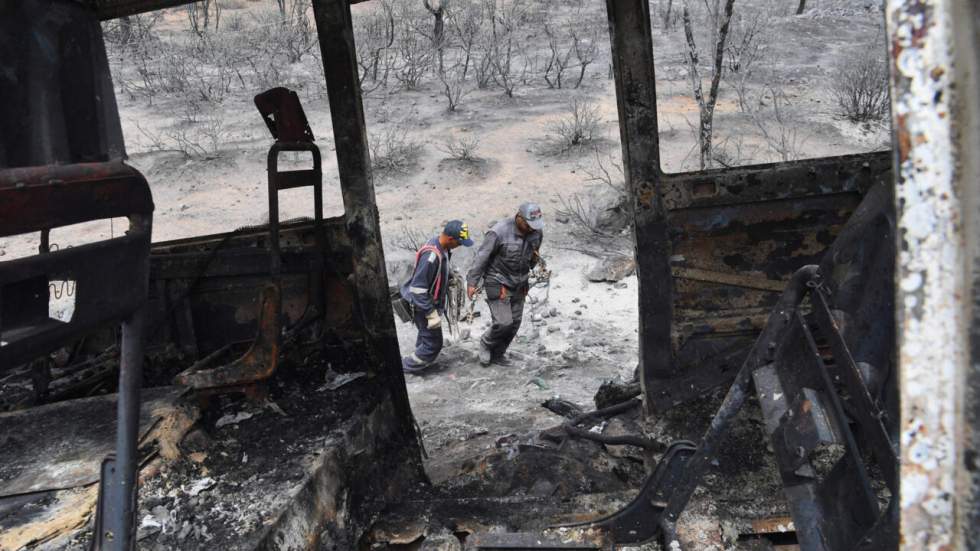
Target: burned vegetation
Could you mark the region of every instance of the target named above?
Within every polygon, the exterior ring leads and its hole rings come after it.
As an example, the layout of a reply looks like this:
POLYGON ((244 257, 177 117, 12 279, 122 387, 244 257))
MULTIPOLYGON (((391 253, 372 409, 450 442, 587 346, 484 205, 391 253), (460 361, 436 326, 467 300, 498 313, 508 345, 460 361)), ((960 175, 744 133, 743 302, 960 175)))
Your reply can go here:
MULTIPOLYGON (((540 406, 554 415, 547 430, 444 435, 443 443, 483 437, 488 448, 440 466, 423 446, 426 423, 413 415, 399 352, 373 177, 412 166, 412 153, 381 155, 405 145, 397 133, 371 141, 365 124, 361 93, 389 77, 386 52, 394 43, 394 5, 385 0, 363 49, 355 48, 350 2, 312 0, 312 19, 286 18, 287 2, 277 3, 288 23, 265 38, 289 41, 293 64, 315 58, 328 98, 344 213, 324 216, 322 149, 296 91, 273 82, 256 89, 254 117, 269 129, 265 221, 229 231, 151 242, 155 206, 147 176, 128 164, 101 22, 125 18, 112 33, 140 33, 141 16, 187 3, 182 0, 28 0, 0 7, 0 235, 36 238, 37 253, 0 261, 0 550, 264 549, 276 550, 784 549, 828 550, 889 549, 945 534, 903 534, 903 513, 902 359, 895 346, 908 329, 894 320, 909 279, 896 288, 903 229, 895 182, 908 181, 905 159, 924 143, 900 134, 897 150, 794 161, 787 139, 776 163, 712 169, 711 123, 723 63, 749 63, 724 57, 727 38, 751 42, 751 23, 732 21, 732 1, 715 5, 717 57, 708 98, 698 97, 700 171, 667 174, 662 168, 649 3, 645 0, 610 0, 606 5, 622 147, 622 185, 612 164, 589 176, 617 191, 616 214, 599 226, 586 207, 570 198, 559 215, 608 240, 632 231, 632 250, 619 250, 610 272, 637 272, 639 361, 632 380, 603 384, 591 405, 553 397, 540 406), (106 238, 61 249, 51 243, 52 230, 106 218, 121 225, 106 238), (312 192, 307 217, 282 217, 279 194, 293 188, 312 192), (281 153, 309 160, 303 169, 283 166, 281 153)), ((426 44, 409 53, 437 67, 451 113, 464 97, 457 84, 469 70, 513 96, 526 75, 518 63, 527 15, 500 8, 488 55, 459 66, 446 50, 446 31, 466 36, 464 20, 446 16, 446 3, 424 2, 435 24, 426 44)), ((548 26, 548 88, 579 87, 597 54, 595 28, 564 44, 548 26)), ((554 126, 556 158, 597 139, 597 107, 573 101, 571 124, 554 126)), ((479 172, 485 164, 477 137, 451 136, 443 142, 447 166, 479 172)), ((697 47, 687 6, 672 16, 669 1, 655 17, 667 28, 683 16, 692 80, 701 96, 697 47)), ((970 486, 955 496, 966 539, 977 529, 970 486)), ((197 31, 225 17, 216 0, 189 8, 197 31)), ((857 119, 880 118, 887 109, 878 90, 870 100, 858 93, 857 119)), ((903 499, 912 503, 940 484, 919 477, 903 499)), ((389 75, 412 89, 419 75, 408 64, 389 75)), ((207 156, 226 140, 217 132, 197 153, 207 156)), ((933 503, 925 508, 947 521, 952 512, 933 503)), ((874 76, 881 68, 867 59, 859 73, 874 76)), ((854 91, 843 90, 837 101, 854 103, 854 91)), ((446 352, 466 362, 466 349, 446 352)), ((924 465, 932 450, 917 449, 924 465)), ((467 312, 457 304, 456 326, 467 312)))

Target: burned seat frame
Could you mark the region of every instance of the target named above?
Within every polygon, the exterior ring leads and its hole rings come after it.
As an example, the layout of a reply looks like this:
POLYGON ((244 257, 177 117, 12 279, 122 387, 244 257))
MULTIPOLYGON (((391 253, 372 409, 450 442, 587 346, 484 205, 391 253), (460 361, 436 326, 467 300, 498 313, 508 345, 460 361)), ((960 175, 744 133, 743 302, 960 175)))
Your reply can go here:
POLYGON ((310 274, 310 301, 301 318, 293 324, 292 331, 297 331, 323 317, 326 312, 326 299, 324 287, 324 272, 325 232, 323 214, 322 166, 319 147, 313 143, 313 134, 296 93, 280 86, 255 96, 255 104, 275 141, 267 153, 269 217, 268 230, 269 282, 261 291, 257 304, 257 329, 255 338, 246 352, 240 357, 225 365, 206 367, 225 353, 227 346, 200 360, 177 376, 176 381, 200 391, 226 392, 231 389, 241 389, 252 393, 254 384, 269 378, 277 369, 282 342, 282 285, 283 261, 280 243, 280 217, 278 196, 281 191, 304 187, 313 188, 313 233, 314 247, 304 271, 310 274), (313 168, 301 170, 279 171, 279 156, 281 152, 310 152, 313 168))
POLYGON ((122 322, 116 445, 116 453, 103 461, 94 544, 96 549, 128 549, 133 537, 136 491, 136 461, 143 348, 144 306, 146 302, 153 203, 147 182, 139 172, 119 161, 58 166, 43 166, 0 170, 0 237, 43 231, 45 245, 50 229, 90 221, 127 216, 130 229, 122 236, 53 251, 42 245, 41 254, 0 263, 0 368, 10 368, 63 346, 111 322, 122 322), (68 322, 49 317, 49 281, 75 281, 75 308, 68 322))

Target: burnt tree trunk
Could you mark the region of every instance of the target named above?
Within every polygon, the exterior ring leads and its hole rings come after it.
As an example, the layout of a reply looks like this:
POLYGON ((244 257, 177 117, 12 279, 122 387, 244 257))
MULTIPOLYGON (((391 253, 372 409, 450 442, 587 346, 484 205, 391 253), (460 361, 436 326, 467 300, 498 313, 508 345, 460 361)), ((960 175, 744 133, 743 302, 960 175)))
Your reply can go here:
POLYGON ((433 7, 429 0, 423 0, 424 7, 434 16, 434 25, 433 29, 432 42, 438 53, 439 69, 440 74, 444 74, 444 16, 447 0, 439 0, 437 7, 433 7))
POLYGON ((708 96, 704 96, 701 79, 698 68, 699 55, 693 32, 689 9, 686 4, 683 11, 683 18, 685 34, 688 47, 688 57, 693 93, 699 107, 700 119, 698 137, 700 152, 700 169, 710 167, 712 160, 713 122, 713 114, 717 100, 723 66, 725 48, 734 6, 734 0, 727 0, 721 25, 717 32, 712 78, 708 96))
POLYGON ((800 15, 804 13, 806 2, 806 0, 800 0, 796 13, 796 15, 800 15))

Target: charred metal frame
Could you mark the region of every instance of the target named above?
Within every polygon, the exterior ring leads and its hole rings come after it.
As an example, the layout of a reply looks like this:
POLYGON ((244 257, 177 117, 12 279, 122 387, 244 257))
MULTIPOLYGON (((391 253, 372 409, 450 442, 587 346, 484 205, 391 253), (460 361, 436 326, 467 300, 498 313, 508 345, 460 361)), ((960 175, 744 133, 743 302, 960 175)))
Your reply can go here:
POLYGON ((391 392, 400 419, 407 434, 414 434, 414 425, 401 362, 393 311, 390 300, 378 211, 376 203, 360 86, 358 77, 350 3, 344 0, 312 0, 328 93, 340 180, 345 208, 346 227, 352 248, 353 273, 356 286, 355 310, 359 321, 369 340, 365 349, 370 364, 384 379, 391 392))
POLYGON ((97 20, 76 4, 31 4, 3 6, 3 49, 23 49, 23 59, 3 59, 4 86, 16 81, 18 93, 5 97, 2 118, 10 127, 0 145, 0 237, 40 232, 40 249, 37 255, 0 263, 0 370, 6 370, 71 343, 99 327, 122 322, 115 454, 105 458, 102 464, 93 543, 96 549, 130 550, 135 537, 136 474, 145 313, 153 205, 148 183, 138 171, 125 165, 118 117, 107 74, 108 65, 97 20), (116 217, 128 217, 129 227, 124 235, 52 252, 48 238, 52 229, 116 217), (49 281, 75 281, 74 309, 67 322, 49 316, 49 281), (51 10, 51 22, 26 38, 29 19, 43 9, 51 10), (36 55, 40 44, 44 54, 36 55), (34 95, 43 92, 43 101, 34 95))
POLYGON ((94 543, 96 549, 130 549, 134 535, 137 447, 143 347, 144 308, 147 296, 148 264, 153 205, 148 184, 139 172, 119 161, 96 163, 0 169, 0 237, 35 232, 48 233, 51 229, 83 222, 118 217, 129 217, 130 229, 124 236, 56 251, 43 250, 35 256, 0 263, 0 368, 12 367, 67 344, 108 323, 122 321, 122 326, 117 413, 118 422, 115 455, 105 459, 102 468, 94 543), (66 322, 48 318, 49 294, 48 281, 53 278, 76 280, 76 299, 72 318, 66 322))
POLYGON ((704 391, 730 382, 783 286, 795 269, 818 260, 868 189, 890 177, 890 157, 886 152, 676 174, 665 174, 660 165, 655 74, 648 1, 641 0, 607 0, 626 181, 632 199, 637 274, 639 281, 640 377, 648 410, 661 411, 702 395, 704 391))
MULTIPOLYGON (((978 196, 980 136, 980 61, 980 12, 974 3, 945 0, 889 0, 885 2, 892 67, 892 94, 895 137, 894 158, 899 252, 896 272, 902 406, 901 526, 903 546, 916 549, 963 548, 977 539, 979 482, 977 385, 980 381, 976 323, 980 309, 972 292, 978 288, 978 196)), ((676 305, 666 268, 670 258, 670 217, 664 222, 665 205, 679 191, 693 198, 701 186, 710 196, 732 182, 742 191, 782 170, 793 170, 791 163, 680 175, 665 175, 659 167, 653 51, 650 45, 649 8, 646 0, 607 0, 627 186, 633 198, 635 243, 640 291, 641 380, 649 408, 656 409, 673 403, 658 393, 666 389, 674 395, 695 394, 724 378, 718 374, 702 378, 685 373, 674 357, 667 357, 676 305)), ((828 159, 795 163, 800 176, 814 173, 818 164, 830 165, 837 173, 828 179, 852 190, 866 190, 882 177, 883 154, 851 159, 828 159), (870 179, 845 174, 870 168, 870 179)), ((721 412, 749 388, 748 373, 738 375, 721 412)), ((688 470, 695 476, 699 458, 696 454, 688 470)))

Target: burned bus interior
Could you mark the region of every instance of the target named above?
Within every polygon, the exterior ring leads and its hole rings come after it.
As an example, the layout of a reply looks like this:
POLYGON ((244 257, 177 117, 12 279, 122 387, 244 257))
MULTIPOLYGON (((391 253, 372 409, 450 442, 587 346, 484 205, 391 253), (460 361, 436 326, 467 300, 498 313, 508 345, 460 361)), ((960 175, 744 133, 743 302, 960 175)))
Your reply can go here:
MULTIPOLYGON (((744 549, 878 550, 920 545, 904 528, 903 499, 918 500, 903 480, 902 357, 898 352, 896 264, 905 242, 896 212, 898 172, 916 144, 896 128, 896 150, 674 174, 661 168, 648 0, 607 0, 623 159, 631 202, 639 294, 637 385, 592 412, 572 412, 534 445, 505 443, 443 487, 430 485, 423 466, 424 450, 402 372, 370 165, 349 1, 312 0, 343 198, 343 216, 323 217, 321 150, 296 92, 283 87, 255 91, 253 115, 268 127, 267 223, 170 241, 151 241, 154 203, 147 177, 128 164, 100 22, 185 4, 182 0, 25 0, 0 6, 0 237, 33 235, 38 254, 0 263, 0 549, 371 549, 514 550, 547 549, 698 549, 699 520, 725 508, 731 539, 744 549), (627 413, 636 421, 661 416, 699 417, 690 438, 659 442, 632 436, 588 438, 594 422, 627 413), (128 228, 109 239, 61 249, 50 246, 54 229, 109 218, 127 220, 128 228), (633 475, 618 480, 595 467, 604 445, 634 445, 633 475), (314 198, 304 218, 280 220, 279 192, 309 187, 314 198), (70 287, 74 308, 66 320, 52 317, 48 304, 70 287), (278 166, 281 151, 310 157, 311 168, 289 171, 278 166), (221 406, 231 399, 259 403, 259 414, 227 415, 221 406), (720 398, 707 407, 683 409, 709 392, 720 398)), ((943 3, 887 1, 888 9, 928 11, 943 3)), ((893 81, 893 100, 909 92, 893 81)), ((971 525, 968 505, 957 527, 971 525)))

